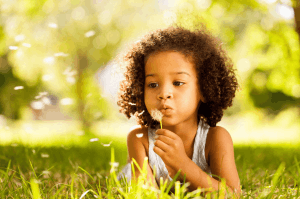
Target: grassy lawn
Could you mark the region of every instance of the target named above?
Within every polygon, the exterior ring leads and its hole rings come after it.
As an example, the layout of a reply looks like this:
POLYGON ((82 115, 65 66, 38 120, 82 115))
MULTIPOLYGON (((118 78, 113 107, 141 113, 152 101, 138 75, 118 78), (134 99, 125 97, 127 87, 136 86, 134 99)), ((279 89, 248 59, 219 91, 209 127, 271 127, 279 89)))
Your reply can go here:
MULTIPOLYGON (((108 123, 95 127, 99 135, 92 141, 76 130, 76 125, 67 125, 75 129, 71 131, 60 125, 48 124, 25 124, 18 124, 0 131, 1 138, 0 153, 0 198, 47 198, 82 198, 118 198, 157 198, 156 194, 161 194, 160 198, 185 198, 201 195, 195 192, 189 194, 178 188, 173 195, 165 195, 142 185, 131 185, 130 194, 124 183, 118 184, 114 178, 114 172, 110 173, 111 149, 114 149, 115 162, 119 163, 118 169, 125 165, 127 160, 126 135, 131 125, 124 125, 112 123, 108 123), (21 133, 20 126, 24 127, 26 132, 21 133), (37 132, 44 132, 42 135, 37 132)), ((246 144, 242 142, 235 144, 235 153, 236 163, 241 182, 243 194, 242 198, 300 198, 300 181, 300 145, 296 141, 292 143, 266 144, 256 143, 246 144)))

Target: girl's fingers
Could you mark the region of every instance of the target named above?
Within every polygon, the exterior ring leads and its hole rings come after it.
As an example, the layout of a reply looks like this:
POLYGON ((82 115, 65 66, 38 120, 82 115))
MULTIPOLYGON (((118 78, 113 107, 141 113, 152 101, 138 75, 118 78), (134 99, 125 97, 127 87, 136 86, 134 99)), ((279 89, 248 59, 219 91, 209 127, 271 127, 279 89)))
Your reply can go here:
POLYGON ((154 146, 153 149, 154 152, 161 157, 162 157, 162 156, 165 152, 163 150, 156 146, 154 146))
POLYGON ((156 131, 156 135, 163 135, 170 138, 171 139, 176 140, 178 136, 173 132, 165 129, 159 129, 156 131))
POLYGON ((164 142, 160 140, 156 140, 154 143, 154 145, 162 150, 162 151, 167 152, 170 146, 165 143, 164 142))
POLYGON ((155 140, 158 141, 159 140, 163 142, 168 145, 172 145, 170 144, 174 143, 174 140, 164 135, 156 135, 155 140))

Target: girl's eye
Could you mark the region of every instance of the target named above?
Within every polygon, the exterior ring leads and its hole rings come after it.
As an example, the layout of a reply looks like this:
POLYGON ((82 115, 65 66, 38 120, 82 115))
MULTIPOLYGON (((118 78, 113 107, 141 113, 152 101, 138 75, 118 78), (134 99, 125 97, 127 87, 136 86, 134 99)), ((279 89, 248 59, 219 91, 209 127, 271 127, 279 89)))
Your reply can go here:
POLYGON ((176 85, 181 86, 179 84, 183 85, 185 83, 176 81, 174 84, 174 85, 178 84, 176 85))
POLYGON ((157 83, 150 83, 148 86, 151 88, 155 88, 155 85, 157 85, 157 83))

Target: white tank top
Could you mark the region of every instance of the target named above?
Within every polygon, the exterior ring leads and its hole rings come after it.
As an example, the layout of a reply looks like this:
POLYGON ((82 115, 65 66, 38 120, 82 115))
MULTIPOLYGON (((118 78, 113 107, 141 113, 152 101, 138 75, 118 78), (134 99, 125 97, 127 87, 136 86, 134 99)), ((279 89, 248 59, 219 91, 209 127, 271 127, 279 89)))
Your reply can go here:
MULTIPOLYGON (((206 161, 205 154, 205 149, 207 134, 210 127, 210 126, 201 120, 200 120, 197 131, 194 143, 193 153, 192 160, 194 162, 205 172, 209 175, 211 176, 211 171, 206 161)), ((157 125, 158 126, 154 129, 148 127, 148 129, 149 153, 148 151, 149 156, 148 158, 150 167, 152 168, 154 174, 154 168, 155 170, 156 176, 155 176, 158 186, 160 186, 160 177, 162 177, 164 181, 167 179, 171 181, 172 181, 172 179, 168 174, 168 172, 164 163, 160 157, 153 150, 155 139, 154 140, 155 132, 161 126, 157 125)), ((132 164, 128 163, 117 176, 118 180, 119 180, 124 176, 126 177, 128 181, 131 179, 131 165, 132 164)))
MULTIPOLYGON (((203 171, 207 173, 211 176, 211 171, 209 166, 207 163, 205 156, 205 149, 207 134, 210 127, 210 126, 201 120, 200 120, 195 138, 193 152, 192 161, 196 163, 203 171)), ((173 179, 168 175, 168 171, 162 159, 153 150, 155 139, 154 140, 155 132, 159 127, 159 124, 156 129, 154 129, 148 128, 149 151, 149 164, 152 169, 154 174, 154 170, 155 168, 156 178, 155 176, 158 186, 160 186, 160 177, 161 177, 165 180, 167 179, 171 181, 173 179)))

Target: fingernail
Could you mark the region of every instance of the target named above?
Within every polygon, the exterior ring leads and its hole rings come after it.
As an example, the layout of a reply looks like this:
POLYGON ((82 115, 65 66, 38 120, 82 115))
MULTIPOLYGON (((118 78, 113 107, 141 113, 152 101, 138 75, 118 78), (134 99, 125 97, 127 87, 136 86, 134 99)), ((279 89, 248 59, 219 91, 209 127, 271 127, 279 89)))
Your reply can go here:
POLYGON ((156 135, 155 134, 154 139, 156 139, 160 136, 158 135, 156 135))

